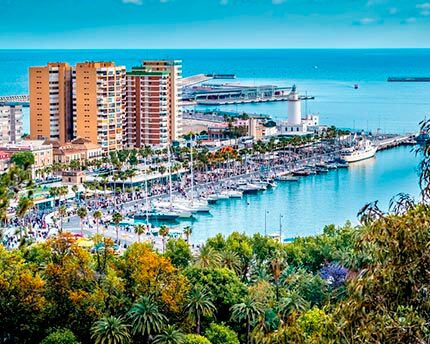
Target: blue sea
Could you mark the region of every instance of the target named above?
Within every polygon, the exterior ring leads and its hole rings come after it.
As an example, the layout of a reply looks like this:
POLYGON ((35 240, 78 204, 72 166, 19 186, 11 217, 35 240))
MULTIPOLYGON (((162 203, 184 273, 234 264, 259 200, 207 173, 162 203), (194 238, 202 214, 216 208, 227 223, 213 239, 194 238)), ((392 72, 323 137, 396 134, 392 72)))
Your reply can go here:
MULTIPOLYGON (((237 81, 252 85, 269 84, 290 86, 296 84, 300 93, 315 96, 315 100, 307 102, 308 113, 319 114, 321 123, 346 128, 397 133, 417 132, 420 121, 430 115, 430 83, 387 83, 388 76, 430 76, 430 49, 314 50, 300 50, 0 50, 0 95, 23 94, 28 93, 28 67, 35 65, 43 65, 50 61, 66 61, 72 64, 83 61, 108 60, 129 67, 139 65, 141 60, 165 58, 183 60, 183 76, 204 73, 232 73, 237 75, 237 81), (354 89, 354 84, 360 85, 358 90, 354 89)), ((355 221, 358 210, 367 202, 378 200, 385 208, 394 194, 404 191, 418 196, 418 182, 416 172, 418 160, 408 146, 378 153, 376 159, 357 164, 346 171, 335 171, 323 176, 310 177, 297 184, 284 184, 273 190, 242 200, 230 200, 214 207, 210 216, 201 216, 193 223, 195 240, 202 240, 218 232, 227 233, 236 230, 252 233, 264 230, 264 212, 269 209, 268 222, 268 231, 279 231, 279 215, 283 214, 282 225, 286 232, 285 236, 305 235, 319 232, 325 223, 343 224, 348 219, 355 221)), ((223 110, 241 111, 271 115, 274 119, 287 119, 287 103, 280 102, 219 107, 223 110)), ((28 112, 26 112, 24 127, 28 129, 28 112)))

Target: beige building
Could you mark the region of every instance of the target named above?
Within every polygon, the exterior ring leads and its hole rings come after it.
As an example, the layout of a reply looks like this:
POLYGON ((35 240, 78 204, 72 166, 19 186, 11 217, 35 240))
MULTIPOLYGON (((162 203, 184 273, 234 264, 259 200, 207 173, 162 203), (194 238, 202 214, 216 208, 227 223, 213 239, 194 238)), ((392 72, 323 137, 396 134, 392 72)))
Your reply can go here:
POLYGON ((151 72, 142 67, 134 67, 132 71, 127 73, 126 111, 126 115, 124 123, 124 145, 129 148, 140 148, 146 145, 157 145, 164 146, 168 144, 169 140, 169 134, 168 130, 169 124, 168 94, 169 74, 166 72, 151 72))
POLYGON ((103 150, 100 145, 92 143, 88 140, 81 138, 79 138, 69 142, 62 144, 58 142, 52 142, 53 148, 53 162, 58 163, 68 164, 72 161, 76 160, 82 163, 86 161, 90 161, 102 158, 103 154, 103 150))
POLYGON ((122 149, 123 139, 123 127, 122 122, 125 115, 125 106, 124 102, 125 86, 125 77, 126 69, 122 66, 117 66, 112 62, 86 62, 77 64, 72 73, 73 83, 73 112, 74 134, 75 138, 83 138, 95 144, 99 144, 106 153, 113 150, 122 149))
POLYGON ((72 113, 72 85, 71 83, 72 69, 67 63, 48 63, 48 66, 36 67, 31 67, 29 71, 30 112, 30 139, 43 139, 58 140, 61 142, 66 142, 72 139, 73 132, 72 113))
POLYGON ((182 94, 182 61, 178 60, 151 60, 149 61, 143 61, 142 65, 147 71, 158 72, 165 72, 169 74, 168 83, 168 95, 167 99, 168 103, 168 115, 169 119, 168 123, 169 137, 170 141, 178 140, 182 135, 182 106, 181 102, 182 94))
POLYGON ((8 144, 0 146, 0 151, 7 153, 11 156, 15 153, 26 151, 29 151, 33 153, 35 161, 34 165, 32 167, 33 177, 35 176, 35 172, 48 166, 52 165, 53 161, 53 146, 48 142, 44 140, 23 140, 22 142, 14 144, 8 144))
POLYGON ((22 110, 22 106, 18 105, 14 106, 2 105, 0 104, 0 144, 16 143, 22 140, 23 131, 22 110))

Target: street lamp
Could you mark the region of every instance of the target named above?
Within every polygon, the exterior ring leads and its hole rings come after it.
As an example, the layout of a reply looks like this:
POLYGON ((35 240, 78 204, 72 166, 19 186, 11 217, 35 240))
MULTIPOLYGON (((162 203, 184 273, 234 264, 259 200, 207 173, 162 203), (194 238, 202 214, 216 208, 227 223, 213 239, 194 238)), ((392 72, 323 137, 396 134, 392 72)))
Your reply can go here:
POLYGON ((265 211, 264 222, 264 235, 267 236, 267 214, 269 214, 269 211, 267 210, 265 211))
POLYGON ((279 235, 280 239, 279 239, 282 244, 282 220, 283 216, 284 215, 280 214, 279 223, 279 235))

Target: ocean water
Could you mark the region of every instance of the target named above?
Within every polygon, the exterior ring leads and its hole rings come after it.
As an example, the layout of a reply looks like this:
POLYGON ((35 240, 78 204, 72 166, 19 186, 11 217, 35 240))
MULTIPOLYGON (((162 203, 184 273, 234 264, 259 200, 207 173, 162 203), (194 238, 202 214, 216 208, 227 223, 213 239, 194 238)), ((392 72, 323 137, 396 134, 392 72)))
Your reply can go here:
MULTIPOLYGON (((430 76, 430 49, 388 49, 374 50, 0 50, 0 95, 23 94, 28 93, 28 67, 35 65, 43 65, 50 61, 66 61, 71 64, 91 60, 112 60, 129 68, 139 64, 141 60, 165 58, 183 60, 183 76, 204 73, 235 73, 239 82, 253 85, 264 84, 287 85, 297 84, 299 92, 317 97, 307 103, 308 112, 319 114, 321 123, 341 127, 395 133, 416 132, 420 121, 430 115, 430 83, 387 83, 388 76, 430 76), (360 88, 356 91, 353 84, 359 84, 360 88)), ((318 233, 328 223, 343 224, 347 219, 355 221, 357 212, 367 202, 378 200, 385 209, 391 197, 400 192, 406 192, 416 196, 419 192, 416 170, 418 158, 410 151, 410 147, 402 147, 378 153, 376 159, 355 164, 347 170, 332 171, 326 175, 306 178, 299 183, 281 183, 277 189, 249 196, 241 200, 229 200, 214 206, 210 215, 202 215, 192 224, 194 229, 193 239, 199 241, 220 232, 227 234, 235 230, 251 233, 264 232, 264 214, 267 209, 267 232, 279 231, 279 216, 283 214, 282 223, 285 237, 318 233)), ((219 109, 272 115, 276 119, 287 119, 287 104, 282 102, 227 106, 219 109)), ((24 127, 28 130, 28 110, 26 110, 24 127)))
MULTIPOLYGON (((235 73, 238 77, 237 81, 253 85, 263 84, 288 85, 296 84, 300 92, 315 96, 316 100, 308 102, 308 111, 319 114, 322 123, 347 128, 375 130, 379 128, 384 132, 393 132, 400 133, 416 131, 418 123, 430 113, 430 83, 387 83, 388 76, 430 76, 430 49, 338 50, 302 50, 297 50, 0 50, 0 95, 28 93, 28 67, 35 65, 43 65, 50 61, 66 61, 72 64, 79 62, 93 60, 112 60, 129 68, 138 65, 143 59, 174 58, 183 60, 183 75, 187 76, 200 73, 235 73), (360 89, 354 90, 353 84, 360 84, 360 89)), ((277 103, 255 104, 222 107, 222 109, 268 114, 277 119, 286 119, 286 103, 277 103)), ((28 128, 28 116, 25 128, 28 128)))

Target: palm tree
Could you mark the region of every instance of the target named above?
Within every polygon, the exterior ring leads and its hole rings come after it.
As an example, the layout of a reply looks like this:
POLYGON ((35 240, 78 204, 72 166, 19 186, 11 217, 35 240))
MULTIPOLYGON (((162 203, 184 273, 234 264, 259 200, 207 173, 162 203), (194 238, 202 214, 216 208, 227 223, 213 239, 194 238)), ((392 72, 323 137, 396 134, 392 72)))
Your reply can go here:
POLYGON ((130 337, 129 326, 125 323, 122 317, 107 316, 95 322, 91 329, 92 334, 91 337, 95 342, 95 344, 126 344, 130 342, 130 337))
POLYGON ((83 220, 87 217, 88 213, 88 212, 87 208, 83 207, 80 207, 77 212, 77 216, 78 215, 80 219, 80 223, 81 235, 83 235, 83 220))
POLYGON ((221 263, 221 258, 219 252, 213 249, 211 246, 205 245, 200 250, 199 255, 196 262, 197 266, 204 268, 211 267, 219 267, 221 263))
POLYGON ((96 223, 96 232, 98 236, 99 233, 99 223, 101 218, 103 214, 100 210, 96 210, 93 214, 93 218, 95 219, 96 223))
POLYGON ((188 243, 190 243, 190 240, 189 240, 192 233, 192 227, 190 226, 186 226, 183 231, 186 237, 187 244, 188 243))
POLYGON ((181 344, 184 337, 184 334, 179 330, 177 330, 175 326, 169 325, 159 334, 154 338, 153 344, 181 344))
POLYGON ((149 337, 156 333, 160 332, 167 320, 166 316, 162 314, 156 302, 151 298, 144 295, 138 302, 134 304, 130 310, 128 315, 132 323, 133 333, 135 335, 140 335, 144 338, 143 342, 147 344, 149 337))
POLYGON ((284 320, 292 313, 295 311, 299 311, 302 312, 310 308, 309 302, 302 298, 300 294, 296 291, 290 291, 286 296, 282 298, 278 304, 278 311, 284 320))
POLYGON ((162 235, 163 252, 164 254, 165 248, 165 239, 169 233, 169 229, 166 225, 162 225, 161 227, 160 225, 159 233, 161 237, 162 235))
MULTIPOLYGON (((24 219, 27 214, 28 211, 33 208, 34 204, 33 200, 31 198, 27 197, 23 197, 19 199, 18 205, 16 211, 16 215, 20 220, 21 226, 25 233, 25 226, 24 219)), ((22 236, 21 234, 21 238, 22 240, 22 236)))
POLYGON ((79 189, 77 185, 73 185, 72 188, 71 188, 74 193, 76 198, 78 198, 78 191, 79 189))
POLYGON ((116 242, 120 241, 119 240, 119 224, 123 219, 122 213, 116 212, 112 215, 112 220, 115 225, 116 235, 116 242))
POLYGON ((259 316, 263 313, 263 305, 253 299, 249 296, 246 296, 243 301, 244 302, 233 305, 230 310, 231 312, 231 319, 235 321, 241 322, 245 321, 246 325, 246 343, 250 344, 251 324, 255 322, 259 316))
POLYGON ((135 235, 136 233, 138 236, 138 242, 140 242, 140 238, 142 234, 144 234, 146 230, 146 226, 141 224, 134 226, 135 235))
POLYGON ((240 274, 241 264, 239 256, 235 252, 231 251, 223 251, 220 256, 221 266, 229 269, 233 271, 237 274, 240 274))
POLYGON ((58 213, 60 217, 60 233, 62 233, 63 229, 63 219, 66 214, 66 207, 63 205, 61 205, 58 210, 58 213))
POLYGON ((216 309, 215 305, 212 303, 210 293, 203 287, 197 284, 190 292, 187 297, 186 302, 185 308, 191 321, 195 322, 195 330, 197 334, 200 334, 201 322, 201 316, 212 316, 216 309))

